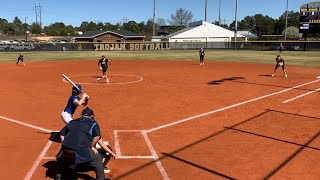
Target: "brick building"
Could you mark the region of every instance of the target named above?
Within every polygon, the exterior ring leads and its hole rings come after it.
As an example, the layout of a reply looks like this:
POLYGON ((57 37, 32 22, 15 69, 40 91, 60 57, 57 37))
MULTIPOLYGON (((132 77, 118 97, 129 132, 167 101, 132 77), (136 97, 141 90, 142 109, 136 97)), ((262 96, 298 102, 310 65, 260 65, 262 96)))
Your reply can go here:
POLYGON ((144 42, 146 36, 143 36, 129 31, 121 30, 97 30, 95 31, 90 31, 86 32, 82 35, 74 38, 76 42, 144 42))

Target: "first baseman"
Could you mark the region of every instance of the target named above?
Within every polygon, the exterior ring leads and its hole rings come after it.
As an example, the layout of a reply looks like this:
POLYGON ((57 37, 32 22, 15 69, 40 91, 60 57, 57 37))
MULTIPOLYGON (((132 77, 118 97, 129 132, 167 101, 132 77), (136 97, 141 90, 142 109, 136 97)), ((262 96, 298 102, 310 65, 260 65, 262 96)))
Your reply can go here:
POLYGON ((283 71, 285 75, 285 77, 288 77, 285 69, 285 63, 281 56, 282 55, 277 55, 276 59, 275 57, 276 63, 276 67, 275 65, 274 74, 273 72, 272 76, 275 76, 276 71, 279 66, 281 66, 283 71))

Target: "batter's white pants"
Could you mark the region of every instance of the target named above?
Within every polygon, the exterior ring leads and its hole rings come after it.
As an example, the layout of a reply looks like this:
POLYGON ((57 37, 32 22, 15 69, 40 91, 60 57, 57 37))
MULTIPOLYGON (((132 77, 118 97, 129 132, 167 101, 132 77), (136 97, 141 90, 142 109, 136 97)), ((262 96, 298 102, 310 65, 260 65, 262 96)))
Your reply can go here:
POLYGON ((65 111, 61 113, 61 119, 62 119, 64 123, 68 124, 72 119, 73 121, 72 115, 67 112, 65 112, 65 111))

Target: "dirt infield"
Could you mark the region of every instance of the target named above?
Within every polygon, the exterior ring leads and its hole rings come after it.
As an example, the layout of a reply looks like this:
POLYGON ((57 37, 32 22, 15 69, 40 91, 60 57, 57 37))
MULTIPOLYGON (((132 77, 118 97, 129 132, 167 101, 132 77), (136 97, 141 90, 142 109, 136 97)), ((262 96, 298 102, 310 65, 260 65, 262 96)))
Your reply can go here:
MULTIPOLYGON (((287 66, 288 78, 284 78, 280 68, 275 77, 268 76, 273 72, 274 65, 269 64, 210 62, 200 67, 198 62, 186 61, 113 61, 109 71, 110 83, 95 82, 100 73, 96 61, 80 61, 34 62, 27 63, 27 67, 15 67, 14 63, 6 63, 0 64, 1 81, 0 96, 2 103, 0 114, 1 137, 0 156, 2 161, 0 179, 53 179, 55 172, 55 162, 53 158, 61 147, 59 143, 48 141, 51 131, 60 130, 64 125, 59 116, 71 92, 71 86, 62 80, 61 74, 66 73, 73 81, 83 83, 83 89, 91 98, 88 106, 94 110, 102 132, 103 139, 108 140, 119 158, 109 162, 111 172, 105 176, 116 179, 318 179, 320 175, 320 115, 318 109, 320 103, 318 89, 320 85, 319 68, 287 66)), ((94 179, 94 172, 79 175, 80 179, 94 179)), ((77 118, 83 108, 79 107, 76 113, 77 118)))

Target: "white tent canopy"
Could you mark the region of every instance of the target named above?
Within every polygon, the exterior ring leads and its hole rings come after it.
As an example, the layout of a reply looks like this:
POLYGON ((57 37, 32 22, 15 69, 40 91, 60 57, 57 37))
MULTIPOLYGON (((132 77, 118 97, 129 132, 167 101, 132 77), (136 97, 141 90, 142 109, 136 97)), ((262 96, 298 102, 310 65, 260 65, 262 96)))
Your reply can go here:
MULTIPOLYGON (((199 22, 190 23, 188 27, 164 37, 161 37, 162 40, 166 40, 170 42, 204 42, 225 41, 231 41, 234 37, 234 32, 210 23, 203 21, 197 21, 199 22)), ((246 37, 242 35, 238 34, 237 33, 237 38, 241 38, 246 41, 246 37)), ((156 36, 155 39, 159 39, 156 36)))

